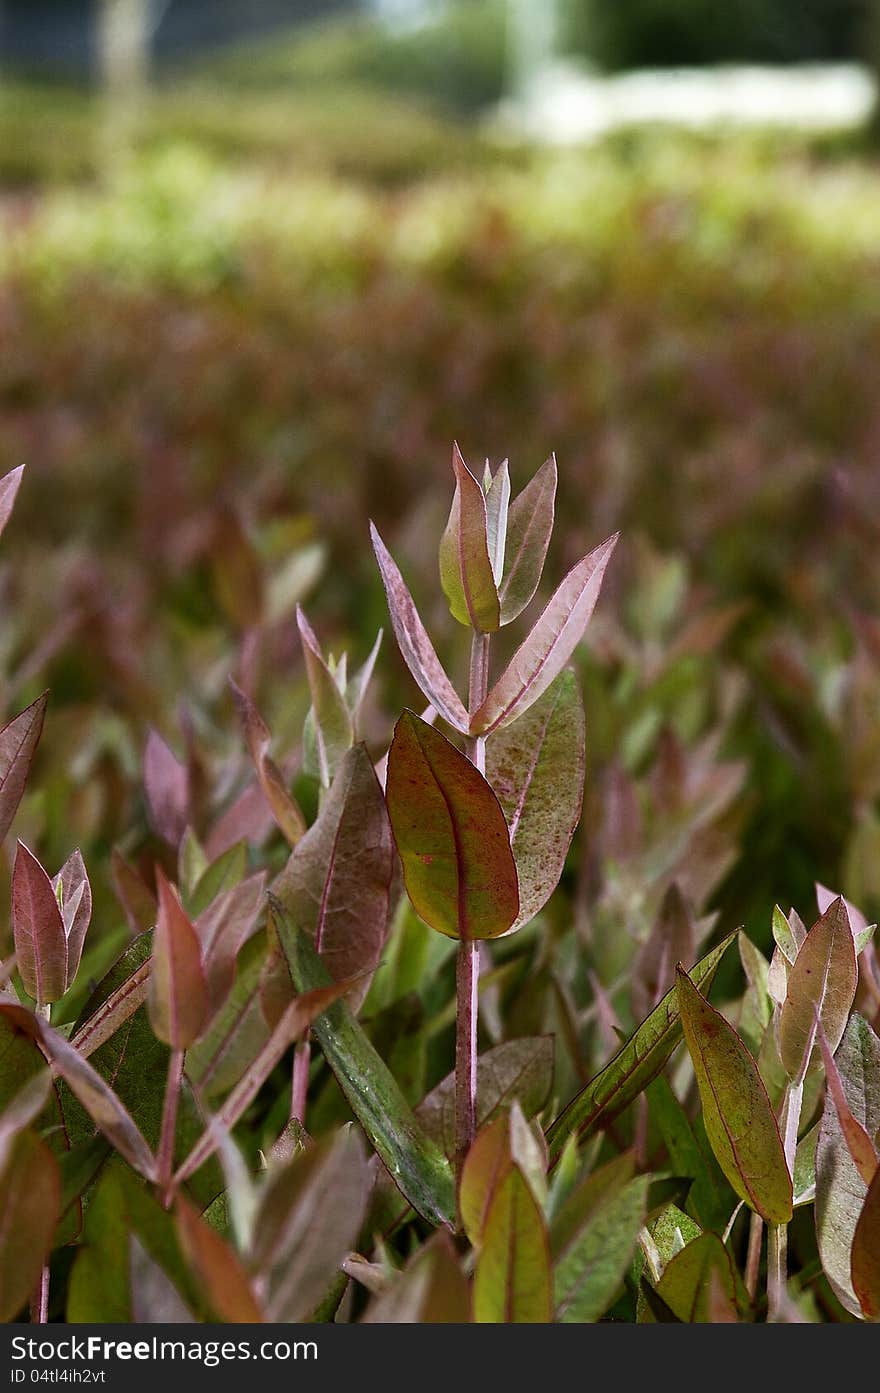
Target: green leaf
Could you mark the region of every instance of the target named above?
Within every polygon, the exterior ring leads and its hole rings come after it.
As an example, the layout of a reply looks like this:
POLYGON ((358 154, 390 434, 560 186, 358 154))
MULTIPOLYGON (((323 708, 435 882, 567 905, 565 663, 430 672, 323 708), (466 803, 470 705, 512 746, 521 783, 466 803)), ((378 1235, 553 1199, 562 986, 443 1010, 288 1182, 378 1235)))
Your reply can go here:
POLYGON ((402 862, 407 891, 416 910, 428 924, 446 935, 470 940, 496 937, 507 931, 515 921, 519 907, 517 875, 503 811, 491 787, 471 762, 437 731, 408 710, 397 721, 388 760, 386 795, 391 826, 402 862))
POLYGON ((852 931, 844 900, 838 896, 809 931, 788 974, 788 986, 779 1021, 779 1043, 782 1062, 790 1078, 797 1083, 802 1079, 813 1058, 819 1055, 816 1039, 817 1022, 821 1025, 832 1053, 836 1050, 843 1036, 856 991, 858 972, 852 931))
POLYGON ((518 616, 533 597, 540 581, 553 528, 557 475, 556 457, 551 455, 509 507, 507 529, 506 564, 500 591, 502 624, 508 624, 518 616))
POLYGON ((266 955, 265 934, 250 941, 242 951, 233 987, 219 1011, 215 1013, 207 1029, 196 1044, 187 1053, 186 1070, 202 1097, 209 1103, 231 1089, 245 1073, 266 1043, 270 1032, 260 1003, 260 982, 266 955))
POLYGON ((61 1188, 57 1162, 45 1144, 31 1130, 24 1130, 12 1139, 4 1151, 0 1173, 0 1322, 13 1321, 33 1290, 50 1249, 61 1212, 61 1188))
POLYGON ((482 487, 469 470, 458 448, 454 444, 452 462, 456 480, 455 492, 447 526, 440 543, 439 560, 441 584, 453 617, 460 623, 484 633, 497 631, 500 624, 500 608, 495 576, 489 550, 487 507, 482 487))
POLYGON ((614 534, 580 561, 562 581, 527 636, 470 721, 470 733, 485 735, 514 720, 538 699, 568 663, 582 637, 597 602, 606 570, 619 536, 614 534))
POLYGON ((646 1089, 651 1115, 657 1126, 667 1150, 671 1167, 675 1174, 692 1178, 692 1183, 688 1193, 687 1206, 703 1229, 721 1230, 729 1217, 729 1192, 717 1171, 713 1171, 714 1163, 702 1150, 685 1111, 666 1077, 660 1074, 646 1089))
POLYGON ((548 1323, 552 1320, 551 1277, 549 1245, 544 1218, 528 1184, 518 1168, 513 1166, 495 1195, 484 1227, 482 1247, 478 1256, 474 1280, 473 1303, 474 1320, 478 1323, 548 1323))
MULTIPOLYGON (((673 987, 605 1068, 584 1086, 549 1127, 547 1134, 551 1165, 557 1161, 569 1136, 576 1133, 583 1141, 599 1128, 605 1126, 634 1100, 660 1071, 681 1039, 682 1032, 677 994, 673 987)), ((691 980, 708 989, 721 959, 736 936, 733 932, 705 955, 692 969, 691 980)))
POLYGON ((635 1251, 646 1208, 649 1177, 641 1176, 605 1193, 580 1227, 569 1233, 564 1247, 555 1252, 554 1275, 554 1296, 557 1319, 565 1323, 594 1323, 611 1305, 622 1286, 625 1274, 635 1251))
POLYGON ((323 788, 329 788, 340 762, 353 743, 353 729, 351 717, 344 695, 325 661, 316 637, 301 608, 297 606, 296 615, 311 695, 318 768, 313 771, 320 779, 323 788))
POLYGON ((705 1129, 716 1158, 735 1192, 770 1224, 785 1224, 791 1219, 793 1200, 792 1184, 777 1123, 755 1061, 731 1025, 703 997, 683 970, 679 967, 677 988, 685 1037, 694 1066, 702 1104, 705 1129))
POLYGON ((507 822, 519 886, 520 909, 511 931, 530 921, 546 903, 558 883, 582 806, 585 754, 584 710, 577 678, 570 668, 561 673, 537 702, 519 718, 494 734, 486 743, 486 775, 499 800, 507 822))
POLYGON ((880 1321, 880 1171, 877 1171, 867 1192, 853 1237, 851 1259, 851 1280, 863 1314, 869 1320, 880 1321))
MULTIPOLYGON (((554 1044, 552 1036, 537 1036, 505 1041, 478 1056, 476 1112, 477 1128, 483 1128, 516 1100, 527 1118, 535 1116, 546 1103, 552 1085, 554 1065, 554 1044)), ((427 1133, 449 1157, 455 1152, 455 1076, 453 1071, 429 1092, 416 1109, 416 1115, 427 1133)))
MULTIPOLYGON (((850 1153, 830 1089, 825 1100, 816 1155, 815 1223, 818 1249, 823 1269, 834 1292, 846 1310, 855 1315, 861 1315, 861 1306, 851 1280, 851 1252, 855 1233, 867 1192, 867 1187, 850 1153)), ((853 1014, 835 1056, 842 1089, 850 1111, 871 1138, 880 1126, 880 1040, 865 1020, 858 1014, 853 1014)))
POLYGON ((508 518, 511 488, 508 461, 504 460, 486 486, 487 534, 488 549, 496 587, 500 584, 504 567, 508 518))
MULTIPOLYGON (((446 1157, 422 1129, 395 1080, 345 1003, 337 1000, 315 1023, 312 1031, 321 1044, 326 1059, 354 1113, 402 1194, 418 1212, 432 1223, 454 1226, 455 1196, 452 1170, 446 1157)), ((284 949, 296 991, 304 992, 329 985, 330 979, 308 936, 287 926, 284 936, 284 949)))
POLYGON ((459 1208, 464 1229, 473 1246, 480 1247, 494 1198, 510 1170, 515 1164, 529 1184, 540 1205, 546 1200, 546 1155, 530 1128, 518 1103, 514 1102, 509 1114, 497 1118, 479 1131, 463 1165, 459 1191, 459 1208))
POLYGON ((272 890, 286 912, 277 929, 282 936, 287 922, 308 933, 334 981, 364 976, 348 1001, 355 1011, 369 988, 369 977, 377 966, 387 932, 395 852, 385 802, 366 747, 361 743, 345 753, 316 822, 297 845, 272 890))
POLYGON ((727 1301, 734 1310, 741 1312, 747 1310, 748 1300, 730 1256, 720 1238, 715 1233, 704 1233, 688 1242, 668 1263, 656 1289, 661 1300, 677 1320, 686 1323, 710 1323, 714 1321, 713 1290, 717 1284, 727 1301))

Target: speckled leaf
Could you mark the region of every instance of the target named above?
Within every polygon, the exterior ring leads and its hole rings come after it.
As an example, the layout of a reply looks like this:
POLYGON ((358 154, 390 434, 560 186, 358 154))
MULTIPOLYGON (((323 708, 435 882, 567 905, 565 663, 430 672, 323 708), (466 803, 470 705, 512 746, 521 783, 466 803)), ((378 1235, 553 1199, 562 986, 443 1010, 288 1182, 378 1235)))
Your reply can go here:
MULTIPOLYGON (((505 1041, 480 1055, 477 1062, 477 1127, 482 1128, 516 1100, 526 1117, 534 1117, 546 1103, 553 1081, 554 1058, 553 1037, 539 1036, 505 1041)), ((455 1080, 453 1071, 430 1091, 416 1109, 416 1115, 430 1137, 451 1157, 455 1149, 455 1080)))
POLYGON ((502 623, 506 625, 518 616, 533 597, 540 581, 553 528, 557 475, 555 456, 551 455, 529 483, 509 506, 505 566, 500 590, 502 623))
POLYGON ((393 629, 401 653, 416 683, 441 716, 455 729, 465 733, 468 728, 468 714, 442 666, 399 570, 375 528, 371 522, 372 543, 384 585, 393 629))
MULTIPOLYGON (((551 1125, 547 1133, 551 1164, 558 1160, 569 1136, 576 1134, 583 1140, 610 1121, 632 1102, 661 1070, 681 1038, 682 1030, 676 989, 672 988, 604 1069, 586 1084, 551 1125)), ((721 959, 736 935, 731 933, 717 946, 704 955, 691 971, 691 981, 708 989, 721 959)))
MULTIPOLYGON (((851 1281, 851 1252, 854 1234, 868 1189, 849 1151, 830 1089, 825 1100, 816 1157, 815 1222, 818 1248, 824 1271, 837 1297, 851 1314, 860 1315, 861 1307, 851 1281)), ((880 1127, 880 1041, 867 1022, 854 1013, 834 1057, 849 1110, 871 1138, 880 1127)))
POLYGON ((386 793, 389 814, 409 896, 419 915, 432 927, 449 936, 476 939, 497 937, 509 929, 516 919, 519 907, 517 874, 503 811, 489 784, 469 760, 443 736, 408 710, 398 720, 389 754, 386 793))
POLYGON ((544 906, 558 883, 582 806, 585 752, 584 712, 579 686, 574 672, 570 668, 559 675, 540 699, 524 714, 489 738, 486 745, 486 775, 505 813, 519 882, 520 910, 510 932, 530 921, 544 906))
POLYGON ((779 1024, 779 1045, 782 1062, 790 1078, 795 1081, 802 1079, 812 1059, 819 1055, 816 1039, 817 1022, 821 1025, 832 1053, 837 1049, 844 1032, 855 995, 858 973, 852 931, 845 903, 839 896, 809 931, 789 972, 786 999, 782 1006, 779 1024))
POLYGON ((614 534, 580 561, 562 581, 527 636, 470 721, 470 729, 473 734, 486 734, 514 720, 538 699, 568 663, 583 635, 598 599, 606 569, 618 539, 618 534, 614 534))
POLYGON ((719 1165, 736 1193, 770 1224, 785 1224, 792 1218, 792 1186, 777 1122, 755 1060, 725 1018, 709 1004, 680 967, 677 985, 683 1028, 698 1083, 706 1132, 719 1165))
POLYGON ((468 468, 458 448, 454 444, 452 462, 456 481, 453 501, 446 529, 440 542, 439 563, 441 584, 452 614, 457 621, 480 632, 492 632, 498 629, 500 622, 499 598, 488 543, 488 525, 486 499, 480 484, 468 468))
POLYGON ((494 1196, 484 1228, 482 1246, 477 1260, 473 1294, 473 1315, 476 1323, 549 1323, 552 1319, 552 1283, 549 1246, 545 1220, 527 1182, 515 1165, 510 1171, 494 1196))
POLYGON ((346 752, 316 821, 294 850, 272 891, 286 912, 278 927, 282 936, 287 922, 310 934, 334 981, 363 976, 348 1002, 355 1011, 368 991, 370 974, 376 968, 387 935, 394 856, 391 829, 381 789, 365 746, 361 743, 346 752))

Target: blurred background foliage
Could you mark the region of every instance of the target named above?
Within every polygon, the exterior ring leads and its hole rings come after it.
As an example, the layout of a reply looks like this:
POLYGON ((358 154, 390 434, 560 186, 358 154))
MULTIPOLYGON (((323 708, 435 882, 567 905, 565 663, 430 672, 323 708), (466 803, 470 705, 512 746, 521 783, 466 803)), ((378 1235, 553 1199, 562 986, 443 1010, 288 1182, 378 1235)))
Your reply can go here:
MULTIPOLYGON (((489 118, 510 86, 510 7, 497 0, 429 6, 424 23, 390 26, 362 12, 156 63, 151 81, 74 83, 32 78, 8 62, 0 94, 0 462, 30 466, 0 560, 0 673, 9 714, 50 685, 50 714, 20 828, 54 865, 80 843, 106 924, 119 924, 107 867, 115 845, 135 857, 147 840, 140 756, 149 723, 192 761, 213 814, 231 797, 244 758, 225 679, 246 664, 278 745, 293 771, 308 698, 291 606, 301 598, 326 646, 363 660, 386 613, 366 534, 371 515, 393 546, 444 658, 464 681, 463 637, 436 598, 435 549, 449 504, 451 440, 472 460, 510 458, 515 488, 555 449, 562 491, 549 579, 616 527, 625 534, 580 662, 586 692, 590 768, 587 810, 552 917, 563 956, 592 945, 570 972, 580 1002, 621 968, 620 934, 642 935, 673 866, 721 932, 742 923, 766 947, 773 901, 811 916, 815 879, 844 891, 874 917, 880 908, 880 623, 880 391, 880 186, 869 129, 821 134, 630 126, 589 145, 544 146, 489 118)), ((869 55, 872 13, 860 0, 744 0, 722 7, 694 0, 567 4, 558 6, 557 44, 605 69, 698 62, 833 60, 869 55)), ((556 969, 528 932, 498 954, 536 954, 545 976, 509 977, 495 1034, 547 1028, 556 969)), ((389 644, 368 721, 371 749, 381 755, 398 711, 417 697, 389 644)))

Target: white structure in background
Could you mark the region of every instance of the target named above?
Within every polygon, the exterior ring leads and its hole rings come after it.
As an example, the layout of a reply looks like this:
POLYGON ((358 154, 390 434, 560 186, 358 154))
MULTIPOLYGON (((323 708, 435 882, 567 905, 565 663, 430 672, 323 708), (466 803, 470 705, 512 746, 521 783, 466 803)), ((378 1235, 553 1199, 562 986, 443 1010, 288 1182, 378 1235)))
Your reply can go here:
POLYGON ((559 36, 558 13, 558 0, 507 0, 507 89, 516 101, 527 109, 541 90, 545 73, 551 70, 559 36))
MULTIPOLYGON (((785 125, 805 130, 828 131, 859 127, 871 114, 876 94, 876 82, 869 69, 857 64, 822 64, 786 67, 742 66, 644 71, 604 76, 563 60, 549 61, 531 68, 526 82, 518 84, 515 95, 503 103, 498 115, 503 126, 540 141, 558 144, 584 142, 625 126, 666 122, 688 127, 785 125)), ((511 7, 531 7, 528 0, 511 0, 511 7)))
POLYGON ((435 17, 442 7, 443 0, 367 0, 367 7, 372 10, 376 18, 392 30, 403 30, 415 28, 435 17))

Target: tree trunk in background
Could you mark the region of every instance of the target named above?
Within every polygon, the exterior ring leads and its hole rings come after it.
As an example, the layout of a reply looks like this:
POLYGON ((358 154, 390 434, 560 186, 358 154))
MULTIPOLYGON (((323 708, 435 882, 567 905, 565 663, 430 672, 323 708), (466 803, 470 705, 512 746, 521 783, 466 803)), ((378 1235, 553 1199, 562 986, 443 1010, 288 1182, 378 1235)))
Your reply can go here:
POLYGON ((99 11, 98 49, 102 82, 107 93, 126 100, 144 89, 149 73, 150 41, 150 0, 101 0, 99 11))

